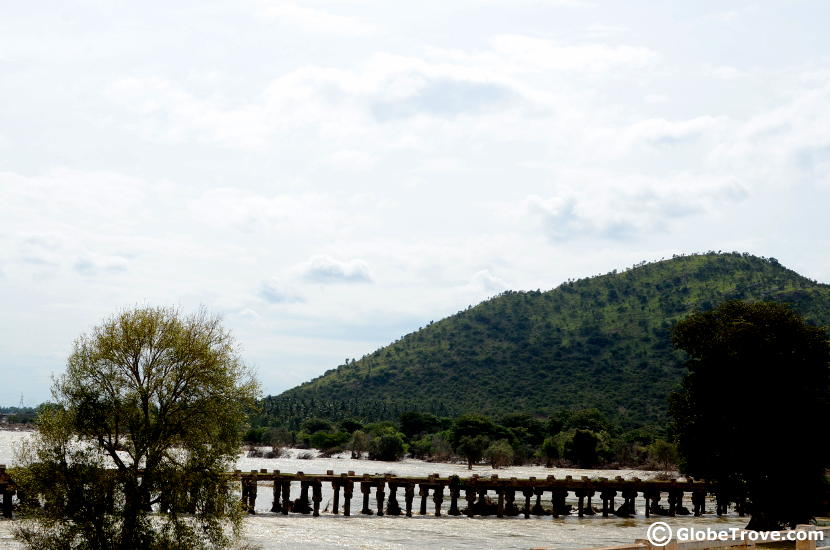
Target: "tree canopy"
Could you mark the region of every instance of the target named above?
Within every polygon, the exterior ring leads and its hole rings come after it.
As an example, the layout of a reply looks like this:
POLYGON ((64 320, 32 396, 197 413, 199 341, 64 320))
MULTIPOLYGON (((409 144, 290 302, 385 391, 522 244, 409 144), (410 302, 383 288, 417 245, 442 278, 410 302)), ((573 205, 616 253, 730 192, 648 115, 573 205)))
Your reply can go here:
POLYGON ((171 308, 142 307, 120 312, 74 342, 66 373, 54 383, 53 394, 57 405, 44 412, 38 422, 39 434, 31 445, 20 453, 24 467, 17 475, 29 500, 26 515, 31 519, 20 526, 17 534, 30 548, 105 549, 162 548, 224 548, 232 542, 227 532, 238 534, 242 511, 223 474, 237 457, 248 411, 258 397, 258 384, 240 359, 236 342, 217 319, 202 311, 188 317, 171 308), (37 494, 47 498, 45 507, 33 506, 37 494), (149 515, 154 508, 164 514, 152 519, 149 515))
POLYGON ((830 413, 828 406, 828 376, 830 369, 830 347, 825 329, 811 325, 789 307, 775 303, 730 301, 709 312, 695 314, 675 326, 673 333, 674 345, 688 354, 687 372, 680 389, 670 397, 670 410, 678 436, 683 471, 694 476, 718 481, 731 497, 747 494, 753 515, 749 529, 773 529, 807 521, 813 513, 823 488, 825 468, 828 464, 828 446, 824 424, 830 413))

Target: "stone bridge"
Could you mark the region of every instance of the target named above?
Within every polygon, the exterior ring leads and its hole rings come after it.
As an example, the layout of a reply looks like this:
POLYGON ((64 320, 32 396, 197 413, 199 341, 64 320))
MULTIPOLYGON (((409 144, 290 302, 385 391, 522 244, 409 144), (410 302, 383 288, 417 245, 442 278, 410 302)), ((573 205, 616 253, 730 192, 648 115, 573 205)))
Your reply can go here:
POLYGON ((646 516, 704 515, 707 495, 716 495, 715 513, 721 515, 727 511, 727 503, 721 501, 716 486, 705 481, 683 480, 668 481, 614 478, 557 478, 551 475, 540 479, 533 477, 527 479, 473 476, 462 478, 458 476, 444 477, 434 474, 427 477, 398 477, 394 475, 357 475, 353 472, 337 474, 330 470, 325 474, 283 473, 279 471, 256 470, 249 472, 236 471, 232 474, 241 484, 241 500, 250 513, 254 513, 260 483, 266 482, 272 489, 271 512, 284 514, 295 513, 319 515, 324 483, 331 486, 331 514, 352 515, 351 503, 356 490, 362 495, 360 515, 413 515, 416 505, 418 515, 428 514, 428 500, 432 500, 431 512, 437 516, 475 515, 500 517, 511 516, 551 515, 555 518, 562 515, 631 517, 640 513, 637 503, 638 498, 642 499, 642 513, 646 516), (576 506, 565 503, 570 493, 576 498, 576 506), (299 495, 292 500, 292 485, 298 486, 299 495), (690 497, 691 511, 684 506, 684 499, 690 497), (442 509, 446 500, 450 503, 445 513, 442 509))
MULTIPOLYGON (((324 484, 331 490, 330 513, 352 516, 352 501, 356 491, 361 495, 359 514, 392 516, 420 514, 510 517, 522 515, 526 517, 549 515, 555 518, 563 515, 632 517, 641 513, 647 516, 703 515, 713 512, 705 510, 707 495, 714 496, 716 515, 727 513, 727 504, 714 484, 696 480, 642 480, 638 478, 557 478, 552 475, 542 478, 502 478, 498 476, 442 477, 435 473, 427 477, 398 477, 392 474, 378 475, 347 473, 336 474, 331 470, 324 474, 284 473, 279 471, 255 470, 246 473, 238 470, 227 474, 230 478, 239 482, 241 501, 250 513, 254 513, 259 488, 272 489, 271 511, 285 515, 292 513, 320 515, 324 484), (574 496, 576 505, 565 503, 570 494, 574 496), (683 504, 687 497, 691 505, 691 510, 683 504), (443 510, 446 500, 450 504, 443 510)), ((17 489, 4 465, 0 465, 0 489, 3 517, 12 517, 12 498, 17 489)), ((737 512, 743 516, 743 502, 737 502, 737 512)))

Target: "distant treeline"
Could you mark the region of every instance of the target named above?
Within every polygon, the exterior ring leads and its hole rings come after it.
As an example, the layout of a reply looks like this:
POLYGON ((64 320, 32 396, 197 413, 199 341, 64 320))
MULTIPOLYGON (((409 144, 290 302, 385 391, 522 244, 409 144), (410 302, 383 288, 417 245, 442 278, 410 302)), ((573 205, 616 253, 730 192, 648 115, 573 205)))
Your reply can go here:
POLYGON ((38 408, 26 407, 0 407, 0 414, 5 418, 5 422, 9 424, 30 424, 34 423, 37 413, 38 408))
POLYGON ((289 426, 273 417, 261 416, 253 418, 253 426, 246 436, 247 442, 253 445, 284 447, 316 448, 327 454, 350 452, 354 458, 365 456, 380 460, 398 460, 405 456, 436 461, 464 460, 471 466, 484 460, 493 467, 534 463, 548 465, 570 465, 584 468, 634 466, 669 469, 676 461, 676 449, 668 441, 665 430, 657 426, 646 426, 627 431, 595 408, 573 411, 562 410, 545 418, 525 413, 513 413, 494 418, 479 414, 464 414, 453 418, 426 413, 409 411, 401 413, 396 421, 349 418, 330 420, 317 417, 307 418, 295 426, 289 426))

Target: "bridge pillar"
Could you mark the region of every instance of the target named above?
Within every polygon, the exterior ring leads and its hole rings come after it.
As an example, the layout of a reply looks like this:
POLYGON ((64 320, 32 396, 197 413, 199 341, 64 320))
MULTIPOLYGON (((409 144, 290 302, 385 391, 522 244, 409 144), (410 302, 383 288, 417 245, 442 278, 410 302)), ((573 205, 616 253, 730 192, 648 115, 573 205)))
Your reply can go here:
POLYGON ((384 514, 385 485, 386 484, 384 480, 378 480, 376 487, 377 516, 383 516, 384 514))
POLYGON ((596 513, 593 507, 592 503, 592 499, 595 493, 595 490, 587 489, 586 492, 586 506, 584 510, 584 515, 595 515, 596 513))
POLYGON ((420 504, 419 515, 427 515, 427 500, 429 492, 429 487, 424 484, 419 484, 419 496, 421 497, 420 504))
POLYGON ((435 509, 434 514, 437 518, 441 516, 441 509, 444 498, 443 491, 443 485, 439 485, 435 486, 433 490, 433 500, 435 509))
POLYGON ((541 504, 541 499, 544 492, 544 488, 539 487, 534 488, 534 492, 536 496, 536 501, 532 509, 532 514, 539 516, 546 514, 545 513, 544 509, 541 504))
POLYGON ((586 489, 578 489, 574 491, 574 492, 578 499, 578 517, 581 518, 584 516, 584 498, 586 495, 586 489))
POLYGON ((474 517, 474 510, 475 500, 476 496, 475 491, 472 487, 467 487, 465 491, 465 495, 467 503, 467 517, 474 517))
POLYGON ((552 502, 555 515, 554 517, 558 517, 560 515, 569 515, 570 512, 566 503, 566 499, 568 494, 568 490, 563 488, 555 488, 552 492, 552 502))
POLYGON ((279 476, 279 470, 273 470, 274 477, 273 484, 273 495, 271 511, 273 513, 280 513, 281 511, 280 499, 282 484, 281 486, 281 481, 278 476, 279 476))
MULTIPOLYGON (((258 485, 257 478, 258 470, 252 470, 251 475, 249 479, 249 483, 248 498, 247 507, 248 513, 253 515, 256 514, 255 507, 256 502, 258 485)), ((195 509, 195 499, 192 499, 192 505, 195 509)))
POLYGON ((241 474, 241 470, 236 470, 235 473, 240 475, 240 486, 241 490, 240 501, 242 506, 247 510, 248 502, 248 496, 250 485, 246 477, 241 474))
POLYGON ((405 487, 405 496, 406 516, 411 518, 412 514, 412 510, 414 495, 414 484, 408 483, 405 487))
POLYGON ((487 507, 486 500, 488 490, 480 488, 477 490, 478 500, 476 501, 476 505, 482 516, 483 515, 489 515, 487 512, 487 507))
POLYGON ((497 491, 498 498, 497 515, 498 518, 504 518, 504 511, 505 495, 503 489, 499 488, 497 491))
POLYGON ((686 515, 688 511, 684 509, 682 504, 683 498, 683 490, 673 489, 669 491, 669 515, 673 517, 678 514, 682 515, 686 515))
POLYGON ((351 500, 353 495, 354 485, 353 481, 348 479, 344 481, 343 486, 344 493, 343 514, 346 518, 351 515, 351 500))
POLYGON ((286 479, 281 481, 282 489, 282 499, 283 497, 282 514, 287 515, 292 508, 292 504, 290 494, 291 483, 290 479, 286 479))
POLYGON ((692 492, 692 496, 693 512, 695 517, 700 517, 705 511, 705 498, 706 494, 705 490, 696 490, 692 492))
POLYGON ((361 491, 363 495, 363 506, 360 514, 369 515, 373 515, 373 511, 369 507, 369 503, 371 486, 371 482, 367 481, 361 481, 361 491))
POLYGON ((304 479, 301 479, 300 484, 300 497, 294 502, 294 511, 303 514, 311 514, 311 507, 309 503, 309 498, 308 493, 310 482, 304 479))
POLYGON ((335 516, 339 514, 339 502, 340 498, 341 482, 338 480, 333 480, 331 483, 333 491, 332 508, 332 512, 335 516))
POLYGON ((636 515, 635 499, 638 491, 628 488, 621 490, 621 494, 624 500, 623 504, 616 510, 616 515, 620 517, 628 517, 636 515))
POLYGON ((716 513, 718 517, 719 517, 728 512, 728 505, 726 500, 722 493, 719 489, 716 495, 716 513))
POLYGON ((609 508, 612 512, 614 508, 613 504, 614 498, 616 495, 616 491, 608 489, 604 489, 600 494, 602 501, 602 514, 603 518, 607 518, 609 513, 609 508))
POLYGON ((398 484, 390 481, 389 484, 389 496, 387 500, 386 514, 392 516, 399 516, 402 512, 399 504, 397 500, 397 494, 398 484))
POLYGON ((313 517, 319 517, 320 504, 322 500, 322 482, 318 479, 314 479, 312 483, 312 491, 313 513, 313 517))
POLYGON ((450 489, 450 507, 447 513, 452 516, 457 516, 461 514, 461 513, 458 507, 458 500, 460 496, 460 487, 456 485, 451 485, 449 491, 450 489))
POLYGON ((522 493, 525 498, 525 502, 523 512, 525 518, 529 520, 531 510, 531 506, 530 502, 533 495, 534 491, 532 487, 527 487, 522 490, 522 493))

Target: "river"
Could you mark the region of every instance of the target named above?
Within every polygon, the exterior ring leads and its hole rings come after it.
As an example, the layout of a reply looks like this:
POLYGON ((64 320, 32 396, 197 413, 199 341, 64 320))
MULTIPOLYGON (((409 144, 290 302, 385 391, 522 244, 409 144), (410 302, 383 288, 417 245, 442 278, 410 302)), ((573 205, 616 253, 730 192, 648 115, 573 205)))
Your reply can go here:
MULTIPOLYGON (((312 550, 373 549, 440 549, 455 550, 468 548, 509 550, 513 549, 546 548, 568 550, 626 544, 646 536, 646 530, 651 521, 641 515, 633 519, 589 517, 581 519, 572 516, 556 519, 548 517, 483 518, 418 516, 410 517, 336 516, 324 510, 318 518, 300 515, 281 516, 270 513, 271 488, 260 484, 256 505, 257 515, 245 519, 244 541, 263 550, 298 548, 312 550)), ((496 470, 479 464, 471 472, 462 464, 429 463, 410 459, 398 462, 383 462, 339 457, 302 459, 297 457, 307 451, 289 450, 290 456, 277 459, 248 458, 241 453, 235 467, 244 471, 263 469, 322 474, 329 470, 339 474, 352 470, 358 474, 392 473, 401 476, 426 476, 433 473, 446 477, 454 474, 465 477, 473 473, 483 476, 497 474, 501 477, 542 478, 547 476, 632 477, 647 479, 655 473, 635 470, 586 470, 532 466, 513 467, 496 470)), ((732 514, 719 518, 712 515, 702 518, 681 517, 660 519, 675 527, 690 526, 723 530, 746 525, 747 519, 732 514)), ((14 465, 14 448, 30 434, 24 432, 0 431, 0 463, 14 465)), ((11 521, 3 520, 0 524, 0 550, 23 548, 10 535, 11 521)), ((330 487, 325 483, 321 509, 326 509, 331 497, 330 487)), ((359 511, 361 494, 357 490, 353 499, 353 511, 359 511)), ((292 489, 292 498, 300 495, 296 485, 292 489)), ((640 498, 637 504, 642 515, 643 502, 640 498)), ((709 504, 706 509, 713 510, 715 505, 709 504)))

